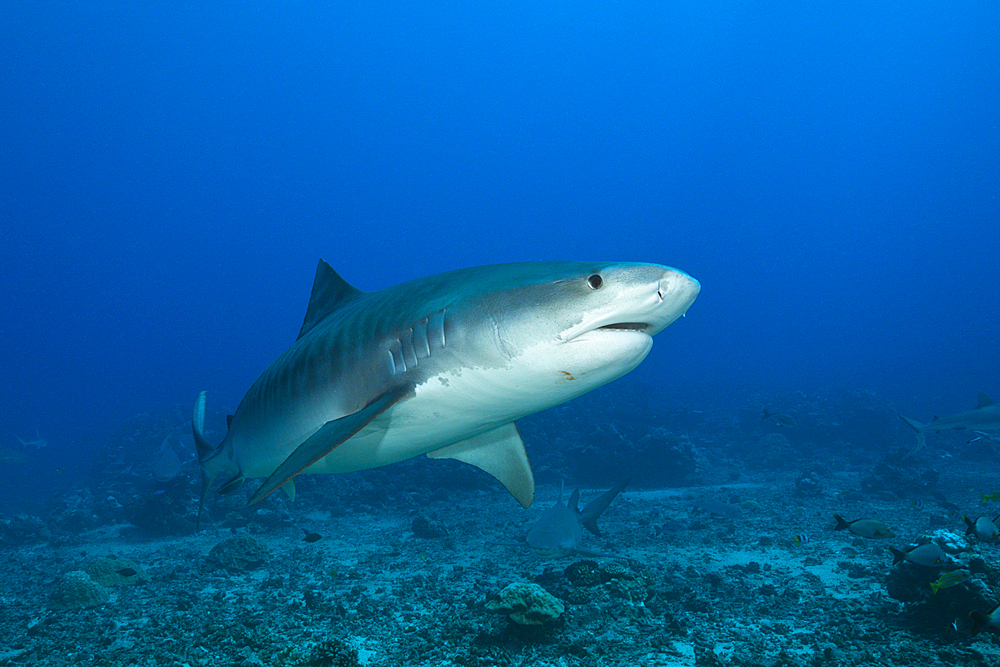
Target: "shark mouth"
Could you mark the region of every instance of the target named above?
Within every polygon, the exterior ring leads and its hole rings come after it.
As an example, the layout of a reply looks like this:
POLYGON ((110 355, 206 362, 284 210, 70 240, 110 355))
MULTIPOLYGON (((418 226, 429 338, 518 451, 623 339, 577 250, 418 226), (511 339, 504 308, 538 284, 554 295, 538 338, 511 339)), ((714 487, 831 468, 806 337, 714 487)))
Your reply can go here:
POLYGON ((599 326, 593 326, 573 332, 565 337, 564 342, 571 342, 587 338, 588 334, 597 334, 599 337, 604 332, 613 332, 613 335, 639 334, 650 335, 651 324, 644 322, 616 322, 599 326))
POLYGON ((596 330, 618 330, 633 331, 645 333, 649 329, 649 325, 647 323, 637 322, 624 322, 620 323, 616 323, 602 326, 597 328, 596 330))

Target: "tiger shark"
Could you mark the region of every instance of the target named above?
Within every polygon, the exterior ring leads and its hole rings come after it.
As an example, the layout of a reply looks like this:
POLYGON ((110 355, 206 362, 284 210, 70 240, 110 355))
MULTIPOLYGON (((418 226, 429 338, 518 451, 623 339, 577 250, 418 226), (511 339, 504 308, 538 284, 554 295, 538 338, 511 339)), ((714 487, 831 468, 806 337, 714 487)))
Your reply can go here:
POLYGON ((248 500, 252 506, 280 487, 294 498, 294 477, 301 472, 337 473, 383 466, 422 454, 472 464, 496 478, 524 508, 533 503, 534 478, 515 420, 574 398, 632 371, 651 351, 652 337, 685 313, 699 293, 699 282, 679 270, 651 263, 526 262, 467 268, 421 278, 379 291, 365 292, 347 283, 327 262, 320 260, 302 327, 296 341, 255 380, 228 421, 228 432, 216 447, 204 439, 205 391, 197 399, 191 421, 203 476, 199 517, 215 477, 225 475, 220 494, 235 492, 246 478, 267 478, 248 500))
POLYGON ((930 423, 922 423, 899 414, 900 418, 915 430, 917 434, 917 445, 903 457, 904 461, 920 450, 925 445, 925 433, 930 432, 938 432, 949 429, 970 429, 980 431, 995 430, 1000 429, 1000 407, 983 392, 979 392, 977 406, 970 410, 940 418, 936 416, 930 423))

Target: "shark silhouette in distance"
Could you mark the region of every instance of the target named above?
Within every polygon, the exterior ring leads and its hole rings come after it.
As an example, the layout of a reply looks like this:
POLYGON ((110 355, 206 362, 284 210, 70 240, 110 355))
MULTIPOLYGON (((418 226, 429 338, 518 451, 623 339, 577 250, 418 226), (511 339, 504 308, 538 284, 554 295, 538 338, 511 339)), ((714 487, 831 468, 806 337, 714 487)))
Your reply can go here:
POLYGON ((572 556, 623 558, 619 556, 588 551, 580 548, 584 527, 595 535, 601 536, 596 521, 626 486, 630 480, 626 479, 615 487, 607 491, 586 506, 581 512, 578 508, 579 489, 574 490, 567 504, 562 503, 562 487, 558 502, 544 511, 525 537, 525 544, 539 557, 545 559, 554 559, 572 556))
POLYGON ((17 436, 16 436, 21 446, 20 448, 21 452, 25 452, 29 450, 38 450, 48 445, 47 440, 41 437, 37 428, 36 429, 36 435, 34 439, 25 440, 17 436))
POLYGON ((917 444, 901 460, 906 460, 925 446, 925 436, 927 432, 939 432, 947 429, 986 431, 1000 429, 1000 407, 983 392, 979 392, 977 406, 970 410, 940 418, 936 416, 930 423, 921 423, 900 414, 900 418, 915 430, 917 434, 917 444))
POLYGON ((246 478, 267 478, 248 501, 253 505, 281 486, 294 498, 294 477, 301 472, 338 473, 386 465, 421 454, 470 463, 495 477, 526 508, 534 498, 534 479, 515 420, 565 402, 630 372, 648 355, 653 336, 685 313, 699 293, 700 283, 681 271, 660 265, 634 263, 533 262, 481 266, 429 276, 375 292, 364 292, 350 285, 321 259, 299 337, 252 385, 228 421, 228 432, 219 446, 209 444, 203 434, 206 394, 200 393, 191 419, 202 472, 201 511, 214 478, 225 475, 219 493, 233 493, 246 478))

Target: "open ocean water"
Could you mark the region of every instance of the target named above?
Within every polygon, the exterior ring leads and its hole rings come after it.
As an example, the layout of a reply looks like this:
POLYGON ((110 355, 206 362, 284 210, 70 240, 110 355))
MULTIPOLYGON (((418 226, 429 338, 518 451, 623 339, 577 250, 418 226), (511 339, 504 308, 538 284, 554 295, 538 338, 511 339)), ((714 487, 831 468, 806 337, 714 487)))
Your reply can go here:
MULTIPOLYGON (((9 1, 0 7, 0 665, 994 665, 1000 657, 1000 7, 991 2, 704 2, 9 1), (516 421, 534 479, 534 503, 523 509, 498 480, 462 462, 405 456, 405 461, 338 474, 295 477, 295 501, 279 492, 248 508, 247 500, 293 447, 280 451, 249 407, 236 409, 257 378, 297 340, 309 303, 318 260, 325 260, 350 285, 370 293, 452 270, 510 262, 643 262, 671 266, 701 283, 686 314, 655 335, 647 357, 627 375, 516 421), (233 477, 228 467, 209 494, 197 527, 202 484, 191 414, 201 391, 208 392, 203 436, 213 448, 227 436, 248 470, 249 452, 275 452, 230 496, 213 491, 233 477), (534 535, 564 535, 555 559, 533 546, 534 535)), ((518 392, 495 380, 453 384, 471 390, 491 386, 496 400, 478 402, 472 392, 441 412, 487 423, 487 413, 526 399, 557 353, 520 356, 528 348, 515 324, 564 322, 576 302, 552 300, 510 271, 478 283, 476 271, 430 300, 424 290, 365 310, 387 320, 431 303, 406 326, 398 348, 363 347, 372 335, 351 330, 364 360, 376 348, 397 379, 455 348, 458 294, 514 295, 490 302, 500 349, 524 369, 518 392)), ((333 345, 323 364, 290 365, 313 378, 289 391, 267 395, 269 427, 306 438, 328 419, 369 407, 381 393, 364 394, 352 409, 318 415, 330 405, 321 379, 353 352, 333 345), (304 418, 314 389, 328 401, 304 418)), ((589 299, 621 287, 612 269, 545 276, 578 284, 589 299)), ((334 281, 317 312, 357 305, 357 292, 334 281)), ((613 321, 628 337, 649 328, 639 315, 613 321)), ((599 307, 624 309, 635 295, 624 291, 599 307)), ((463 367, 466 380, 490 365, 479 358, 463 367)))

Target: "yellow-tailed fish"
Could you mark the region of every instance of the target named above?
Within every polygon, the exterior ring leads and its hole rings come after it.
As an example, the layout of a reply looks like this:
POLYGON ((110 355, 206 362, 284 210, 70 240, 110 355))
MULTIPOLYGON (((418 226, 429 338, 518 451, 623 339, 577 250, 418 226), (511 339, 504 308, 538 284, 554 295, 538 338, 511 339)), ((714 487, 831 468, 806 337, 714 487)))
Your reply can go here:
POLYGON ((939 590, 960 584, 967 580, 969 577, 968 573, 962 570, 956 570, 948 572, 942 573, 937 581, 931 582, 929 584, 932 590, 932 594, 936 594, 939 590))

